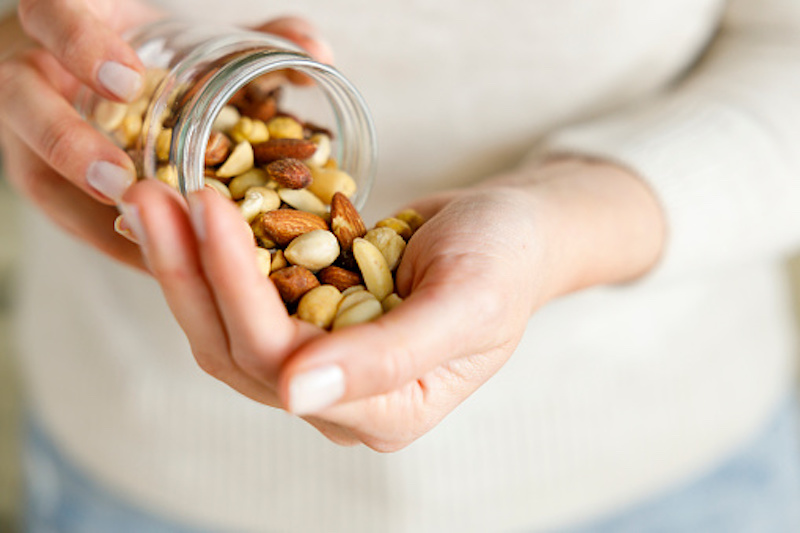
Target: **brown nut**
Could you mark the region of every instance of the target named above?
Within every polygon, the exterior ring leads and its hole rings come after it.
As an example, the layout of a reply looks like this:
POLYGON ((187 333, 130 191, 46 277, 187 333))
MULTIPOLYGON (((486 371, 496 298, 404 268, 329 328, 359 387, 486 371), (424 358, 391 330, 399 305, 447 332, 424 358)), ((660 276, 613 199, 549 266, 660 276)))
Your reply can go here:
POLYGON ((321 283, 335 286, 338 290, 343 291, 354 286, 360 285, 362 281, 360 274, 335 266, 329 266, 319 271, 317 275, 321 283))
POLYGON ((387 227, 380 227, 369 230, 364 237, 367 240, 377 247, 381 252, 386 260, 388 267, 393 272, 399 264, 406 247, 406 241, 392 229, 387 227))
POLYGON ((258 143, 253 146, 255 158, 256 162, 260 165, 265 165, 280 159, 289 158, 304 160, 312 156, 318 148, 312 141, 304 139, 271 139, 265 142, 258 143))
POLYGON ((384 227, 392 229, 406 241, 410 239, 412 233, 411 227, 405 222, 399 219, 392 217, 388 217, 376 223, 374 227, 379 228, 384 227))
POLYGON ((305 233, 318 229, 327 230, 328 226, 324 219, 311 213, 290 209, 280 209, 259 215, 253 223, 257 237, 260 233, 280 246, 286 246, 297 237, 305 233))
POLYGON ((240 105, 243 114, 247 116, 264 122, 268 122, 276 115, 278 108, 277 99, 272 96, 262 97, 255 97, 251 96, 240 105))
POLYGON ((318 229, 303 234, 292 240, 284 251, 284 255, 290 263, 304 267, 314 272, 331 265, 339 255, 339 245, 337 239, 330 231, 318 229))
POLYGON ((383 255, 378 248, 364 238, 356 238, 353 243, 353 253, 367 288, 378 300, 382 300, 394 291, 394 284, 390 269, 383 255))
POLYGON ((315 287, 319 286, 319 282, 312 272, 303 267, 295 265, 286 267, 274 272, 269 276, 275 285, 283 301, 289 305, 296 303, 302 296, 315 287))
POLYGON ((232 144, 229 138, 225 135, 217 131, 212 131, 209 137, 205 154, 205 166, 215 166, 224 162, 228 157, 230 153, 232 144))
POLYGON ((340 192, 336 192, 333 196, 331 204, 331 228, 338 240, 343 250, 351 250, 353 241, 356 238, 363 237, 366 233, 366 228, 362 218, 348 198, 340 192))
POLYGON ((307 187, 311 182, 312 178, 310 169, 298 159, 287 158, 274 161, 266 166, 265 169, 269 177, 276 182, 281 187, 293 189, 301 189, 307 187))
POLYGON ((324 329, 329 329, 336 315, 337 309, 342 297, 342 295, 336 287, 329 285, 322 285, 307 292, 300 300, 297 309, 297 318, 313 324, 324 329))

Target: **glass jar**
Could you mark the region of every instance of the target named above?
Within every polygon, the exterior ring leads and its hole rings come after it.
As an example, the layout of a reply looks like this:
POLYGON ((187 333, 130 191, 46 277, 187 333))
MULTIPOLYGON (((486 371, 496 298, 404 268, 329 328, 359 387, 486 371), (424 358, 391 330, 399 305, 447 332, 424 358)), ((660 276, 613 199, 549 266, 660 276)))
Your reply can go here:
POLYGON ((301 118, 301 123, 317 131, 329 130, 333 165, 351 176, 356 184, 350 199, 357 208, 363 207, 375 177, 377 152, 375 131, 367 106, 356 88, 333 67, 317 62, 292 43, 272 35, 235 28, 210 26, 181 21, 167 20, 148 25, 134 31, 127 37, 148 70, 142 97, 132 104, 112 103, 85 89, 77 97, 76 106, 85 118, 127 150, 136 164, 140 177, 151 178, 174 175, 174 185, 185 195, 203 188, 207 174, 204 157, 215 120, 232 98, 241 94, 251 82, 291 70, 305 75, 314 81, 310 86, 281 85, 281 109, 301 118), (170 142, 165 149, 163 138, 166 130, 170 142))

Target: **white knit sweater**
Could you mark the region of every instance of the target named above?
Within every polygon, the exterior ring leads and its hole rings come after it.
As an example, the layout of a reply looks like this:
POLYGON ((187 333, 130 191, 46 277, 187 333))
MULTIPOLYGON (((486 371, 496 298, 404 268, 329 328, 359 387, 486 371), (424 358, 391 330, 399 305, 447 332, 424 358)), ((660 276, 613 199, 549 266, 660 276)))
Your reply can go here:
POLYGON ((304 14, 321 26, 336 51, 338 67, 361 89, 375 116, 381 148, 379 179, 366 212, 372 219, 436 189, 475 182, 544 149, 588 153, 615 160, 637 171, 655 190, 666 210, 671 235, 663 261, 647 279, 627 286, 595 289, 559 300, 537 313, 510 363, 438 426, 406 450, 391 455, 333 445, 300 420, 246 400, 198 369, 155 284, 62 235, 33 212, 27 216, 19 337, 34 412, 71 459, 118 494, 179 520, 227 530, 299 532, 528 531, 574 523, 622 508, 709 469, 742 446, 760 429, 791 386, 795 339, 780 258, 800 242, 800 4, 797 0, 496 0, 425 0, 256 2, 252 0, 174 0, 163 4, 180 13, 223 22, 249 22, 288 12, 304 14))

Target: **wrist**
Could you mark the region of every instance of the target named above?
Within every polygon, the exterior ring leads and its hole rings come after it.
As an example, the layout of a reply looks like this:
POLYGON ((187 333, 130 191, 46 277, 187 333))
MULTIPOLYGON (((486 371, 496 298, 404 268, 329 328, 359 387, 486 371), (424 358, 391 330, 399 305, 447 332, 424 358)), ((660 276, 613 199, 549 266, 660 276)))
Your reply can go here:
POLYGON ((520 188, 528 193, 539 237, 537 248, 543 251, 540 261, 546 274, 545 300, 595 285, 630 282, 646 274, 657 264, 663 249, 666 231, 665 219, 659 203, 644 181, 626 169, 608 162, 570 158, 559 158, 525 168, 511 176, 501 178, 492 183, 520 188))

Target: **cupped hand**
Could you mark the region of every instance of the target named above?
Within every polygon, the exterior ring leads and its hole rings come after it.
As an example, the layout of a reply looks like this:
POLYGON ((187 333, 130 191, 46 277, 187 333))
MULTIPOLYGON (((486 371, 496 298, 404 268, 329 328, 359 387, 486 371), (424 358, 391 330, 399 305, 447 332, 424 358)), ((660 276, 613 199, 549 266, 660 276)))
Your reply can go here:
MULTIPOLYGON (((144 268, 138 247, 114 231, 114 222, 118 215, 115 205, 136 178, 133 162, 125 152, 83 120, 72 105, 81 83, 106 98, 118 101, 133 101, 140 95, 145 69, 134 51, 119 35, 125 30, 157 19, 164 14, 137 0, 78 0, 71 2, 55 0, 20 0, 17 21, 31 41, 24 50, 9 56, 0 48, 0 100, 0 147, 7 176, 12 184, 62 228, 110 256, 137 268, 144 268)), ((286 16, 262 25, 257 29, 277 34, 293 41, 322 61, 331 61, 330 49, 315 37, 315 30, 307 21, 286 16)), ((302 83, 302 78, 289 80, 302 83)))
POLYGON ((252 235, 233 204, 208 189, 192 195, 190 217, 181 198, 160 183, 137 183, 124 198, 139 220, 135 224, 153 274, 160 283, 170 307, 188 338, 199 365, 210 374, 257 401, 302 415, 336 443, 363 443, 377 450, 396 450, 425 433, 498 370, 512 353, 533 310, 539 305, 546 280, 535 215, 535 199, 510 187, 487 188, 444 195, 419 204, 420 209, 433 217, 411 238, 397 275, 397 288, 406 301, 378 320, 328 333, 289 317, 274 285, 257 270, 252 235))

